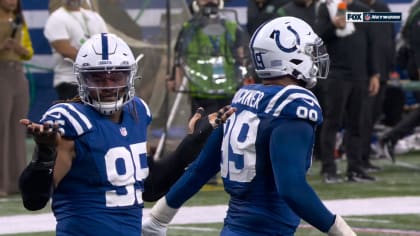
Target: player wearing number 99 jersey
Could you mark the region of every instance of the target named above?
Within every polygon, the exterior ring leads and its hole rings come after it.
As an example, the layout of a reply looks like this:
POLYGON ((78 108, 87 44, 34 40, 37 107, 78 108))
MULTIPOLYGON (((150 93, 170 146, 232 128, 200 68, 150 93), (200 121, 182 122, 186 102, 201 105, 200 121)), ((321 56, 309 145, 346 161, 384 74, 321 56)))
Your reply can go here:
POLYGON ((316 127, 322 122, 322 111, 315 96, 307 89, 313 87, 318 79, 327 78, 329 58, 322 41, 304 21, 293 17, 281 17, 268 22, 255 31, 250 43, 256 73, 262 80, 262 84, 248 85, 238 90, 233 98, 231 106, 236 108, 236 112, 229 118, 223 128, 216 129, 210 137, 198 158, 172 187, 165 197, 159 200, 152 209, 150 218, 145 221, 142 229, 145 236, 163 236, 166 231, 166 226, 183 203, 200 189, 210 177, 220 170, 225 190, 230 196, 227 214, 221 232, 221 236, 260 236, 264 235, 283 236, 293 236, 301 218, 321 231, 333 236, 344 235, 356 235, 341 217, 330 212, 324 205, 306 180, 306 172, 310 167, 316 127))
POLYGON ((278 232, 282 232, 286 235, 292 234, 299 223, 300 219, 288 205, 287 199, 283 199, 284 194, 292 194, 295 190, 297 195, 292 198, 300 197, 304 200, 311 200, 309 189, 303 188, 298 180, 290 177, 296 175, 303 179, 305 172, 311 165, 312 147, 315 129, 322 121, 322 113, 316 98, 309 90, 295 85, 280 86, 250 85, 239 90, 233 99, 232 106, 237 108, 237 112, 229 119, 225 127, 221 149, 222 151, 221 172, 226 192, 231 195, 228 213, 225 222, 231 229, 239 232, 244 231, 252 231, 257 224, 260 232, 268 235, 278 232))

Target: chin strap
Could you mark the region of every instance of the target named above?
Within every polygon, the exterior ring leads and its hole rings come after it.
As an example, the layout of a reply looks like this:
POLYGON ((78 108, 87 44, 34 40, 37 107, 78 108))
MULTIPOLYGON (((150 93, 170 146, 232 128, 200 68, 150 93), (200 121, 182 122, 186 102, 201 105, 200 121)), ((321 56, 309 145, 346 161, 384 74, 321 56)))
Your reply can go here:
POLYGON ((96 100, 94 104, 93 104, 96 110, 102 114, 108 116, 113 114, 117 111, 121 109, 124 104, 123 99, 124 98, 120 98, 118 101, 112 102, 97 102, 96 100))

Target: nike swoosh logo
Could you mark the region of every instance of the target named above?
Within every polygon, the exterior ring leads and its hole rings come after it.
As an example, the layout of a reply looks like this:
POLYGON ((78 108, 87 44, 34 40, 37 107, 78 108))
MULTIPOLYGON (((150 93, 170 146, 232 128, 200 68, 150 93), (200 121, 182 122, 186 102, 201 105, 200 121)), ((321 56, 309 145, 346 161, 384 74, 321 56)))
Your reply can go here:
POLYGON ((49 114, 49 116, 56 119, 60 119, 61 117, 61 113, 57 113, 59 114, 49 114))
POLYGON ((315 106, 313 105, 315 104, 313 100, 310 100, 302 99, 304 102, 311 106, 315 106))

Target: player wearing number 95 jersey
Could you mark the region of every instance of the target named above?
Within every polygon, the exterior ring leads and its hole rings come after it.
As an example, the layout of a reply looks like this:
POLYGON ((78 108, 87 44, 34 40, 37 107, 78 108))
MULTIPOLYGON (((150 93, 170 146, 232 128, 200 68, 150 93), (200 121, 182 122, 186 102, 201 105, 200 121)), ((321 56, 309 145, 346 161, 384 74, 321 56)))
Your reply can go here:
POLYGON ((30 210, 38 210, 43 208, 52 196, 52 208, 57 221, 56 235, 61 236, 115 235, 134 236, 141 235, 143 200, 156 201, 183 172, 185 168, 197 155, 204 142, 214 127, 224 122, 234 110, 227 107, 220 110, 221 115, 211 114, 205 119, 200 119, 199 113, 195 114, 189 124, 190 132, 173 153, 156 160, 147 155, 147 129, 151 119, 150 110, 143 100, 134 96, 134 78, 137 68, 137 64, 128 45, 115 35, 103 33, 91 37, 80 49, 74 65, 79 85, 79 96, 72 100, 56 104, 48 109, 38 124, 25 119, 20 121, 34 137, 36 145, 31 162, 21 174, 19 184, 24 206, 30 210))
POLYGON ((215 129, 210 137, 198 158, 172 187, 165 197, 160 199, 152 209, 150 217, 145 221, 142 229, 145 236, 166 235, 166 227, 181 205, 201 188, 216 172, 220 171, 226 192, 230 195, 227 214, 220 235, 227 236, 261 236, 265 235, 282 236, 293 236, 301 218, 328 235, 356 235, 341 217, 330 212, 324 205, 306 180, 306 173, 311 164, 311 160, 315 130, 322 121, 322 111, 315 96, 307 88, 313 87, 318 79, 326 79, 329 66, 329 58, 322 41, 305 21, 292 17, 281 17, 269 21, 256 30, 250 42, 250 47, 256 72, 262 80, 262 84, 248 85, 238 90, 230 104, 237 109, 222 128, 215 129))

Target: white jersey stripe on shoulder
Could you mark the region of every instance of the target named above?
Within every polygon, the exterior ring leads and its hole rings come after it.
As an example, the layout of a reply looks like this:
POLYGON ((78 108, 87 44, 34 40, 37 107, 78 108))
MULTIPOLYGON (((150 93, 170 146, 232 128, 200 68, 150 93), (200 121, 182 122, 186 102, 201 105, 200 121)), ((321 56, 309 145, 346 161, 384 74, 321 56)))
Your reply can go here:
POLYGON ((277 102, 280 97, 285 93, 291 89, 297 89, 299 90, 310 91, 296 85, 288 85, 281 90, 274 96, 273 97, 270 101, 265 110, 265 113, 270 113, 270 112, 273 108, 277 102))
POLYGON ((146 110, 148 118, 149 117, 151 117, 151 113, 149 107, 143 100, 144 99, 139 98, 139 99, 142 103, 144 106, 146 110))
POLYGON ((92 125, 88 118, 82 113, 76 109, 73 105, 68 103, 64 103, 63 105, 65 106, 76 113, 84 123, 88 129, 91 129, 92 127, 92 125))
POLYGON ((49 110, 44 114, 43 118, 53 113, 57 112, 61 114, 66 117, 71 124, 73 126, 77 133, 79 135, 83 133, 83 129, 82 127, 76 119, 65 109, 61 107, 56 107, 54 108, 49 110))
POLYGON ((306 102, 310 105, 315 105, 319 106, 318 101, 311 96, 306 94, 300 93, 292 93, 277 107, 273 114, 273 116, 279 116, 284 107, 288 104, 295 100, 295 99, 302 98, 306 100, 309 100, 309 102, 306 102), (313 101, 313 104, 309 104, 310 103, 312 103, 313 101))

